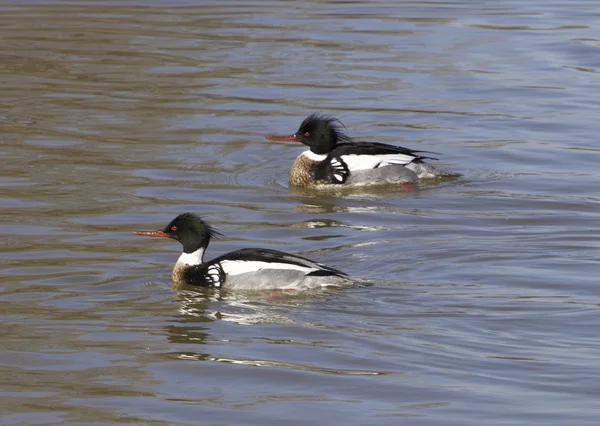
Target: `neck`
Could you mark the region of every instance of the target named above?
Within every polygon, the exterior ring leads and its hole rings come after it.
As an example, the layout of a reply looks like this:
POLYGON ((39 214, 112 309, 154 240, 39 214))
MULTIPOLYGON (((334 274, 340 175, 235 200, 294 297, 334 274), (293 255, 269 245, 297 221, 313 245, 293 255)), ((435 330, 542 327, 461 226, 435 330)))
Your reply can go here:
POLYGON ((186 266, 184 265, 194 266, 199 265, 203 263, 203 257, 205 249, 206 248, 202 248, 202 247, 191 253, 182 253, 177 262, 176 266, 186 266))
POLYGON ((307 150, 302 153, 304 156, 313 161, 320 162, 324 160, 327 156, 326 154, 317 154, 311 151, 312 150, 307 150))

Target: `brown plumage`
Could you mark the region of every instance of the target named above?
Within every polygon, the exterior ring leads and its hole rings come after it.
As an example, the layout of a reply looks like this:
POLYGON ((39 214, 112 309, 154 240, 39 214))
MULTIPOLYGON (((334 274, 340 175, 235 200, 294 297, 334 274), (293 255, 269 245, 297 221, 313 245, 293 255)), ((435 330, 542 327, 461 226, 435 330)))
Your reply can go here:
POLYGON ((184 288, 186 284, 185 282, 184 275, 187 265, 177 263, 174 268, 172 272, 171 279, 172 288, 176 291, 184 288))
POLYGON ((289 173, 289 178, 290 186, 295 187, 306 187, 315 186, 321 184, 327 184, 330 182, 323 180, 315 180, 314 175, 314 170, 319 163, 318 161, 311 160, 305 155, 299 155, 294 162, 289 173))

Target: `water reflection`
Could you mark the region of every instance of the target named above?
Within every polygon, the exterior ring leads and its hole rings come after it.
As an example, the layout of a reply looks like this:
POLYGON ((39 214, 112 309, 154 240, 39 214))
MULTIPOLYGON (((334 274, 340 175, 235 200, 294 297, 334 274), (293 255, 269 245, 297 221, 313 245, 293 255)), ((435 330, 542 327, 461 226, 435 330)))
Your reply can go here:
POLYGON ((300 292, 280 291, 230 291, 222 289, 197 289, 178 292, 176 299, 180 306, 179 310, 182 316, 182 323, 208 322, 217 320, 233 322, 242 325, 249 325, 261 323, 293 323, 294 321, 282 314, 279 308, 283 307, 288 308, 304 304, 341 291, 333 289, 320 289, 300 292))
MULTIPOLYGON (((336 368, 329 368, 313 364, 286 362, 269 359, 261 359, 245 357, 220 356, 212 355, 207 352, 210 344, 216 341, 235 341, 241 337, 238 333, 222 338, 215 335, 209 324, 215 321, 224 321, 243 326, 253 326, 259 324, 279 324, 298 325, 302 327, 314 327, 309 323, 298 324, 292 317, 296 309, 304 309, 314 302, 321 302, 329 296, 339 295, 339 290, 323 290, 290 294, 288 293, 268 294, 264 292, 246 292, 245 296, 239 292, 227 294, 222 291, 212 289, 196 293, 192 292, 181 292, 176 299, 180 306, 181 317, 175 319, 176 325, 170 325, 165 328, 169 341, 180 346, 180 351, 168 353, 180 360, 197 360, 257 367, 279 368, 339 375, 363 375, 372 376, 398 374, 389 371, 336 368), (189 350, 195 345, 200 345, 197 350, 189 350)), ((294 347, 299 345, 319 348, 336 347, 330 343, 319 341, 307 341, 288 339, 252 337, 269 345, 290 345, 294 347)), ((241 338, 247 340, 248 336, 241 338)))

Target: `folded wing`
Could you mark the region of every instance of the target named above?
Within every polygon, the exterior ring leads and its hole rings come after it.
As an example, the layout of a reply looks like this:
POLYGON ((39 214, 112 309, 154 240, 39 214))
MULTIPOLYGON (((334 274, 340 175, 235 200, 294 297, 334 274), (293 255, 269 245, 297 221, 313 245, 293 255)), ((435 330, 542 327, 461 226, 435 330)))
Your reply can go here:
POLYGON ((299 256, 274 250, 258 248, 248 248, 226 254, 212 260, 207 264, 219 264, 224 273, 230 275, 236 275, 268 269, 291 270, 295 270, 311 276, 317 275, 322 276, 331 275, 343 277, 347 275, 341 271, 299 256))
POLYGON ((398 146, 372 142, 357 142, 355 143, 346 143, 338 145, 330 154, 330 161, 336 159, 344 164, 349 171, 372 169, 392 165, 405 165, 428 158, 433 159, 418 154, 426 151, 418 151, 398 146))

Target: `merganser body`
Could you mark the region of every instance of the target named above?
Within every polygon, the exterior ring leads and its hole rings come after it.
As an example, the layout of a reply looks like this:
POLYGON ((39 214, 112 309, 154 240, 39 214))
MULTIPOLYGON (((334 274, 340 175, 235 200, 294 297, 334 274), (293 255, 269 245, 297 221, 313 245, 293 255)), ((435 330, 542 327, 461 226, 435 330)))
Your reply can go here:
POLYGON ((299 155, 294 162, 289 173, 290 185, 294 187, 306 187, 324 185, 362 186, 388 184, 414 183, 421 179, 456 175, 439 169, 423 160, 437 160, 437 158, 420 155, 428 151, 419 151, 383 143, 355 141, 345 134, 343 124, 335 118, 316 113, 305 119, 295 134, 288 136, 267 135, 268 140, 291 142, 301 142, 310 148, 299 155))
POLYGON ((155 237, 163 237, 175 239, 183 245, 183 252, 176 263, 172 273, 173 288, 178 289, 186 285, 218 288, 258 290, 263 289, 284 289, 303 290, 326 287, 353 287, 358 284, 340 270, 318 263, 303 257, 275 250, 260 248, 247 248, 227 253, 205 262, 204 254, 211 239, 222 235, 194 213, 185 213, 176 217, 163 229, 156 231, 138 231, 133 234, 155 237))

